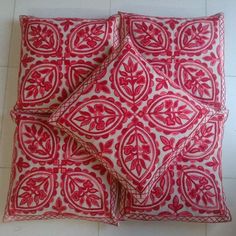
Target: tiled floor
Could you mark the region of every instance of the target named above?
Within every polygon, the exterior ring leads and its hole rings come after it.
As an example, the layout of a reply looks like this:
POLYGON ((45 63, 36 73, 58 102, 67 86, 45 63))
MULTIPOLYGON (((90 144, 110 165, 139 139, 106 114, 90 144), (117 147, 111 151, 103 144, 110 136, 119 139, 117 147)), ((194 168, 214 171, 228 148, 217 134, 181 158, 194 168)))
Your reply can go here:
POLYGON ((236 234, 236 204, 236 147, 235 143, 236 137, 236 110, 235 106, 236 98, 236 61, 233 56, 236 55, 236 34, 235 27, 236 17, 235 13, 236 7, 236 0, 230 0, 225 1, 219 0, 138 0, 134 1, 120 0, 68 0, 64 1, 60 0, 0 0, 0 120, 0 132, 1 136, 0 143, 0 214, 3 214, 7 191, 11 160, 11 149, 14 126, 9 117, 9 112, 15 101, 17 86, 17 68, 19 61, 19 55, 20 31, 18 21, 18 16, 24 14, 42 16, 63 16, 96 17, 107 16, 120 10, 152 15, 195 16, 199 16, 215 13, 221 11, 225 12, 226 25, 225 62, 226 74, 227 96, 227 103, 230 113, 226 126, 223 153, 224 153, 223 164, 225 191, 228 203, 232 213, 233 219, 233 223, 212 225, 184 223, 162 222, 142 223, 144 222, 128 222, 122 223, 118 229, 116 227, 82 221, 63 221, 23 222, 0 224, 0 236, 26 236, 30 235, 39 236, 55 235, 60 236, 65 235, 70 236, 93 235, 98 235, 102 236, 109 235, 133 235, 137 236, 141 235, 170 236, 190 236, 235 236, 236 234))

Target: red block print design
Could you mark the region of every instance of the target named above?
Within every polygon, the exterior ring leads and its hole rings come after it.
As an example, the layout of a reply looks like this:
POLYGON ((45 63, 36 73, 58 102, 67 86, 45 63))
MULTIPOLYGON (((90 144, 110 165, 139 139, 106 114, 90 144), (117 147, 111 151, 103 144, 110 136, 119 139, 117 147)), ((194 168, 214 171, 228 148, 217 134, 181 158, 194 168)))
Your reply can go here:
POLYGON ((164 52, 168 49, 170 45, 169 38, 170 35, 163 25, 150 21, 146 20, 148 21, 136 20, 138 21, 133 21, 131 26, 132 30, 131 35, 136 39, 135 41, 135 45, 147 52, 151 52, 152 53, 156 52, 159 53, 164 52), (137 33, 139 35, 136 37, 137 33))
POLYGON ((14 114, 17 125, 15 136, 13 160, 11 180, 7 206, 4 218, 5 221, 20 220, 48 219, 51 218, 78 218, 116 224, 116 202, 118 191, 118 186, 117 182, 99 162, 94 159, 82 146, 71 137, 47 124, 48 115, 29 115, 16 113, 14 114))
POLYGON ((73 53, 81 55, 80 54, 96 53, 96 52, 105 42, 107 38, 108 31, 108 27, 106 22, 104 19, 104 22, 99 21, 86 24, 84 24, 80 27, 79 27, 75 30, 73 32, 70 36, 69 43, 70 41, 70 48, 72 52, 73 53))
POLYGON ((226 116, 226 114, 220 114, 214 116, 197 131, 187 143, 185 148, 180 153, 175 163, 168 168, 163 175, 160 176, 153 185, 149 195, 142 204, 133 198, 123 187, 121 191, 120 214, 120 219, 153 220, 163 220, 192 221, 209 223, 224 222, 231 221, 231 215, 225 204, 224 192, 222 187, 221 156, 221 147, 222 143, 223 127, 226 116), (191 149, 192 151, 190 156, 188 151, 191 149))
POLYGON ((66 102, 52 115, 50 122, 75 136, 81 144, 103 163, 106 168, 113 174, 132 195, 140 201, 143 201, 149 193, 152 182, 165 171, 166 168, 176 155, 180 152, 188 138, 190 138, 194 130, 198 129, 201 122, 208 119, 213 114, 211 110, 194 99, 180 89, 160 72, 155 71, 151 65, 144 59, 140 55, 132 45, 129 39, 126 39, 121 47, 109 56, 102 65, 95 70, 90 77, 86 80, 84 85, 80 86, 66 102), (165 147, 171 144, 175 147, 169 149, 165 147))
POLYGON ((57 26, 47 21, 43 22, 42 22, 33 21, 28 23, 25 30, 25 37, 24 39, 28 48, 33 52, 45 55, 56 54, 59 48, 60 44, 60 38, 57 26))
POLYGON ((223 60, 223 41, 224 37, 223 14, 218 14, 213 16, 202 18, 167 18, 151 17, 126 13, 120 13, 122 25, 121 32, 122 39, 129 33, 132 41, 142 55, 153 65, 160 69, 188 93, 192 95, 201 102, 208 105, 217 110, 219 110, 225 106, 223 60))
POLYGON ((113 16, 107 19, 94 20, 90 20, 75 18, 41 18, 22 16, 20 19, 22 33, 21 60, 19 78, 19 83, 18 100, 15 108, 30 112, 37 113, 51 112, 56 109, 61 102, 66 99, 71 92, 91 73, 94 68, 102 62, 109 53, 118 45, 119 41, 117 26, 119 22, 118 16, 113 16))

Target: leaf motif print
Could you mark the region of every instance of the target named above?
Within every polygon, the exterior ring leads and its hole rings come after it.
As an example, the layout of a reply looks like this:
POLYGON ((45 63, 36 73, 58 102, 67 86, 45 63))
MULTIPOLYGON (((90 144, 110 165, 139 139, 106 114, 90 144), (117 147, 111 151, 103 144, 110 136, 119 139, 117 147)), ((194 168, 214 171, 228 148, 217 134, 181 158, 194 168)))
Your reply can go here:
POLYGON ((164 127, 168 127, 168 129, 173 129, 182 128, 186 127, 193 121, 197 114, 197 110, 186 100, 182 98, 170 95, 168 96, 164 96, 160 99, 155 101, 149 108, 148 113, 148 117, 155 123, 160 126, 164 127))
POLYGON ((38 53, 45 54, 50 54, 54 53, 58 50, 59 46, 59 34, 57 28, 52 24, 48 22, 37 22, 37 21, 29 24, 26 30, 27 30, 25 35, 27 36, 26 42, 31 50, 38 53))
POLYGON ((117 106, 113 103, 107 100, 101 99, 95 99, 84 103, 80 106, 77 107, 74 111, 71 117, 72 117, 73 124, 75 125, 77 129, 84 133, 89 134, 98 135, 98 136, 106 134, 107 132, 111 132, 111 130, 115 129, 117 125, 121 124, 120 123, 123 119, 123 113, 118 106, 117 106))
POLYGON ((78 172, 74 173, 67 173, 66 177, 65 178, 64 188, 65 190, 66 196, 71 204, 77 209, 83 209, 83 211, 94 209, 98 210, 102 210, 104 206, 103 204, 104 198, 102 190, 100 185, 97 181, 92 175, 84 173, 78 172))
POLYGON ((127 53, 119 63, 117 67, 115 76, 114 81, 116 88, 119 93, 119 95, 127 101, 132 103, 133 104, 134 104, 141 100, 146 94, 150 83, 149 74, 142 62, 139 58, 132 54, 127 53))
POLYGON ((32 209, 38 209, 39 207, 43 207, 52 196, 54 184, 54 178, 52 173, 46 171, 42 171, 38 170, 34 172, 33 172, 28 175, 25 176, 19 184, 18 187, 16 194, 16 208, 19 209, 23 209, 27 210, 32 209))
POLYGON ((156 161, 157 155, 156 144, 152 138, 149 133, 142 128, 135 125, 134 124, 133 128, 129 129, 127 133, 124 136, 119 146, 119 153, 120 160, 128 175, 130 175, 138 181, 141 181, 150 172, 154 162, 156 161))
POLYGON ((185 158, 192 159, 199 159, 203 158, 208 155, 214 149, 217 139, 216 135, 217 135, 219 127, 218 128, 217 122, 211 121, 209 123, 203 124, 199 130, 197 130, 192 139, 186 144, 184 149, 183 150, 183 154, 185 158))
POLYGON ((166 50, 168 46, 168 39, 166 31, 162 25, 158 23, 152 22, 154 21, 145 20, 139 21, 141 20, 134 20, 131 22, 131 26, 130 33, 133 39, 135 44, 141 49, 145 51, 157 52, 161 52, 166 50))
POLYGON ((51 130, 47 126, 40 122, 39 121, 25 120, 20 123, 19 128, 19 142, 27 156, 34 159, 38 161, 47 161, 51 160, 55 157, 56 147, 56 140, 55 136, 51 130))
POLYGON ((207 68, 200 64, 195 62, 181 62, 178 68, 178 78, 182 87, 183 87, 185 91, 189 93, 195 97, 199 99, 204 99, 204 101, 209 101, 214 100, 213 94, 214 96, 215 92, 215 85, 212 74, 207 69, 207 68))
POLYGON ((61 198, 58 197, 56 201, 55 200, 55 204, 56 205, 52 206, 53 211, 54 210, 59 214, 60 214, 67 209, 66 206, 64 206, 62 201, 61 198))
POLYGON ((20 157, 17 162, 16 165, 19 172, 22 172, 24 168, 28 168, 30 166, 29 163, 23 161, 25 160, 21 157, 20 157))
POLYGON ((204 20, 199 21, 194 21, 183 24, 179 32, 178 38, 179 46, 182 51, 191 52, 201 51, 207 48, 212 42, 214 35, 214 28, 213 23, 212 21, 204 20))
POLYGON ((21 96, 23 100, 23 102, 28 103, 34 103, 41 102, 47 99, 55 92, 58 82, 58 72, 56 66, 52 64, 41 64, 33 67, 26 75, 23 81, 21 89, 21 96))
POLYGON ((179 203, 179 199, 177 195, 175 195, 173 199, 173 203, 172 204, 168 204, 168 208, 172 210, 172 211, 176 213, 183 208, 183 204, 181 204, 179 203))
POLYGON ((186 169, 182 171, 181 180, 181 189, 182 193, 187 201, 192 205, 199 209, 212 209, 217 210, 219 207, 217 188, 215 184, 215 182, 212 178, 212 177, 202 170, 197 169, 193 167, 192 168, 186 169))
POLYGON ((97 49, 103 45, 107 37, 107 24, 105 21, 100 23, 99 22, 95 23, 87 23, 83 24, 77 28, 76 29, 72 34, 70 39, 71 49, 74 53, 79 54, 90 53, 97 49))

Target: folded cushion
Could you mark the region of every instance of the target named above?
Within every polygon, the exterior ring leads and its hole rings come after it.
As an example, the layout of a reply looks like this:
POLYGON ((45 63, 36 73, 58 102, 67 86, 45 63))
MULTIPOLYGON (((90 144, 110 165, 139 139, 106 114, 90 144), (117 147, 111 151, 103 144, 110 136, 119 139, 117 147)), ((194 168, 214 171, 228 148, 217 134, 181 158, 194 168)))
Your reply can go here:
POLYGON ((18 100, 16 106, 17 109, 22 109, 28 112, 35 112, 40 113, 53 111, 87 76, 96 66, 102 62, 107 55, 119 42, 119 37, 117 28, 119 23, 119 16, 112 16, 107 19, 98 19, 94 20, 74 18, 39 18, 27 16, 21 16, 20 19, 22 35, 21 52, 21 58, 19 78, 18 100))
POLYGON ((7 205, 4 218, 5 221, 28 220, 58 218, 77 218, 116 224, 116 214, 118 191, 118 186, 117 182, 100 163, 93 158, 86 150, 71 137, 67 135, 62 131, 56 129, 47 123, 48 115, 30 115, 22 113, 14 113, 17 126, 14 139, 14 147, 12 168, 10 186, 7 205))
POLYGON ((151 220, 167 220, 192 221, 210 223, 224 222, 231 221, 231 215, 225 203, 224 194, 222 184, 222 170, 221 172, 223 127, 226 116, 226 114, 219 114, 214 116, 193 135, 192 139, 188 141, 185 147, 181 152, 178 157, 160 178, 154 183, 147 199, 141 204, 136 200, 122 187, 120 199, 120 219, 151 220))
POLYGON ((120 48, 112 53, 84 82, 58 109, 51 117, 49 122, 54 125, 63 129, 72 135, 88 150, 92 153, 101 161, 132 195, 140 201, 143 201, 149 193, 151 183, 163 173, 168 165, 180 151, 191 136, 193 131, 197 129, 202 122, 208 119, 213 113, 210 108, 200 103, 179 88, 160 72, 154 70, 152 66, 143 58, 133 46, 129 38, 125 39, 120 48), (164 147, 171 138, 173 146, 171 153, 164 147))
POLYGON ((128 33, 132 41, 142 55, 153 65, 160 69, 185 91, 190 94, 201 102, 208 105, 217 110, 219 110, 224 107, 225 100, 224 79, 224 35, 223 14, 219 14, 207 17, 197 18, 153 17, 127 13, 120 13, 121 19, 121 35, 122 39, 128 33))

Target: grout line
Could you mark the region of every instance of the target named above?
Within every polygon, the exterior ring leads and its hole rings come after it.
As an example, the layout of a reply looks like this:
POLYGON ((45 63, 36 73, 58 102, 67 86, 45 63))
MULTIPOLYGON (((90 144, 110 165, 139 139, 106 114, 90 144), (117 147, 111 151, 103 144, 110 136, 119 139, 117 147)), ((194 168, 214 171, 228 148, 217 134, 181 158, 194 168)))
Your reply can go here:
POLYGON ((207 236, 207 223, 205 223, 205 236, 207 236))
POLYGON ((7 66, 0 66, 0 69, 7 69, 9 67, 7 66))

